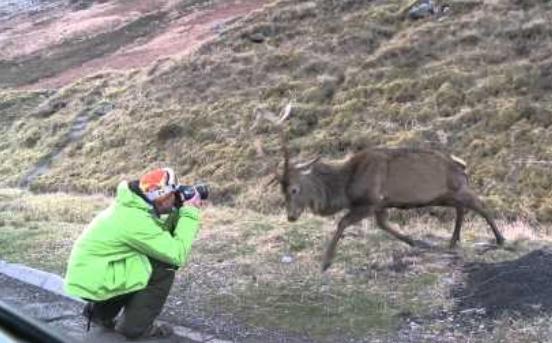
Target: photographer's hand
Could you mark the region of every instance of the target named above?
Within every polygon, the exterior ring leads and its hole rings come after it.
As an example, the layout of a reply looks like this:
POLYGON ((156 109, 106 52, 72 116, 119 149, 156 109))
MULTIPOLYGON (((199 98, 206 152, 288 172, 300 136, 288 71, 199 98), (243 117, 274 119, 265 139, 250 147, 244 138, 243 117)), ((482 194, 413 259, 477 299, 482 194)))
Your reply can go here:
POLYGON ((183 197, 177 192, 175 192, 175 196, 174 207, 177 209, 181 208, 183 205, 183 197))

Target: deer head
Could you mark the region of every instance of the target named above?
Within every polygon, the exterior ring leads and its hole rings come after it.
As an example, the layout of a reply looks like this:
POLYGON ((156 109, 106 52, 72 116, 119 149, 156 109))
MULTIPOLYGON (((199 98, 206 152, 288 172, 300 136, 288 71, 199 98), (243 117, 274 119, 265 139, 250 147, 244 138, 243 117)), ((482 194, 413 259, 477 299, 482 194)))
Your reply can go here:
POLYGON ((289 102, 288 105, 283 109, 278 119, 272 112, 264 112, 264 117, 271 121, 278 127, 280 138, 283 157, 283 168, 282 173, 278 173, 278 165, 275 169, 274 176, 267 185, 277 182, 279 182, 285 198, 287 215, 289 221, 296 221, 302 213, 305 207, 311 202, 312 192, 310 192, 309 173, 310 175, 312 165, 319 160, 319 156, 306 162, 294 164, 292 165, 290 161, 290 154, 284 124, 286 120, 290 115, 292 110, 292 106, 289 102))
POLYGON ((282 191, 285 197, 287 215, 289 221, 294 221, 298 219, 307 205, 312 207, 313 199, 316 195, 314 184, 314 180, 311 174, 312 172, 312 165, 318 161, 320 157, 316 157, 306 162, 295 164, 288 166, 288 168, 284 178, 280 182, 282 191))

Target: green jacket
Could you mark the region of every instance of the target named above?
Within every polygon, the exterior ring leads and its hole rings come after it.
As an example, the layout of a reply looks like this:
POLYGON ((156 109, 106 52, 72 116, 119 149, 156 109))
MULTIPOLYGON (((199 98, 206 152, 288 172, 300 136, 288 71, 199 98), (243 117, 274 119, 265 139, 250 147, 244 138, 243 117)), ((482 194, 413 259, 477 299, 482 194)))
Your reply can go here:
POLYGON ((82 298, 99 301, 108 299, 115 296, 140 290, 146 287, 152 270, 148 257, 177 266, 184 266, 199 227, 199 211, 196 207, 183 206, 178 211, 179 219, 172 235, 164 222, 153 213, 153 207, 138 195, 131 191, 126 181, 118 185, 116 199, 112 205, 97 215, 76 241, 69 258, 65 280, 65 289, 68 294, 82 298))

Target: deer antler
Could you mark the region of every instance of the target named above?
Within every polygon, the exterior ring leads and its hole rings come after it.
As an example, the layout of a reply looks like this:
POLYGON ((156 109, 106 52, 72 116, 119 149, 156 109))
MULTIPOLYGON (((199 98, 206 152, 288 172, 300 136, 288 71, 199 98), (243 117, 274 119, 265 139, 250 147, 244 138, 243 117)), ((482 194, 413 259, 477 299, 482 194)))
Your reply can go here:
POLYGON ((287 181, 288 179, 289 162, 290 158, 289 150, 287 142, 287 138, 285 134, 285 130, 283 126, 284 121, 288 118, 291 113, 292 106, 290 101, 283 111, 283 113, 278 122, 278 126, 280 130, 280 137, 282 148, 284 159, 284 166, 283 181, 287 181))
POLYGON ((259 108, 260 107, 255 108, 254 113, 256 113, 255 121, 251 127, 251 129, 255 128, 258 124, 261 117, 263 117, 273 123, 278 127, 284 160, 284 170, 283 177, 280 177, 276 171, 273 178, 265 185, 268 186, 278 180, 287 180, 289 165, 290 156, 284 127, 283 125, 285 121, 290 115, 292 110, 292 105, 290 101, 282 111, 279 118, 272 112, 259 108))
POLYGON ((292 106, 291 102, 289 103, 288 103, 283 111, 282 111, 283 113, 278 122, 278 124, 282 124, 289 116, 291 114, 292 106))
POLYGON ((320 160, 321 156, 317 156, 305 162, 296 164, 294 165, 294 169, 306 169, 315 163, 319 160, 320 160))

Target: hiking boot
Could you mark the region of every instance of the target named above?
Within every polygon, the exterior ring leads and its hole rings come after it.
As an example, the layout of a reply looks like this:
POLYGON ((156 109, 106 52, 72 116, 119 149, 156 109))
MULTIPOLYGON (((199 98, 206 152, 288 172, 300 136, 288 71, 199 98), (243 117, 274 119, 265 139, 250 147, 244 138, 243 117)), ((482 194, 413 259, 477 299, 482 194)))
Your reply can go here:
POLYGON ((124 336, 129 340, 140 340, 157 339, 161 339, 169 337, 173 335, 174 331, 171 325, 165 323, 159 324, 155 323, 151 325, 147 329, 143 331, 136 327, 129 328, 125 328, 124 325, 122 327, 121 325, 116 328, 116 331, 124 336))
POLYGON ((149 329, 144 332, 140 338, 165 338, 173 335, 174 334, 174 330, 172 326, 166 323, 158 324, 153 323, 149 329))
POLYGON ((114 319, 101 319, 96 316, 94 316, 94 303, 88 302, 87 302, 84 307, 82 313, 82 314, 88 321, 87 327, 87 331, 89 330, 90 326, 90 322, 94 323, 94 324, 106 329, 110 330, 114 330, 116 324, 114 319))

